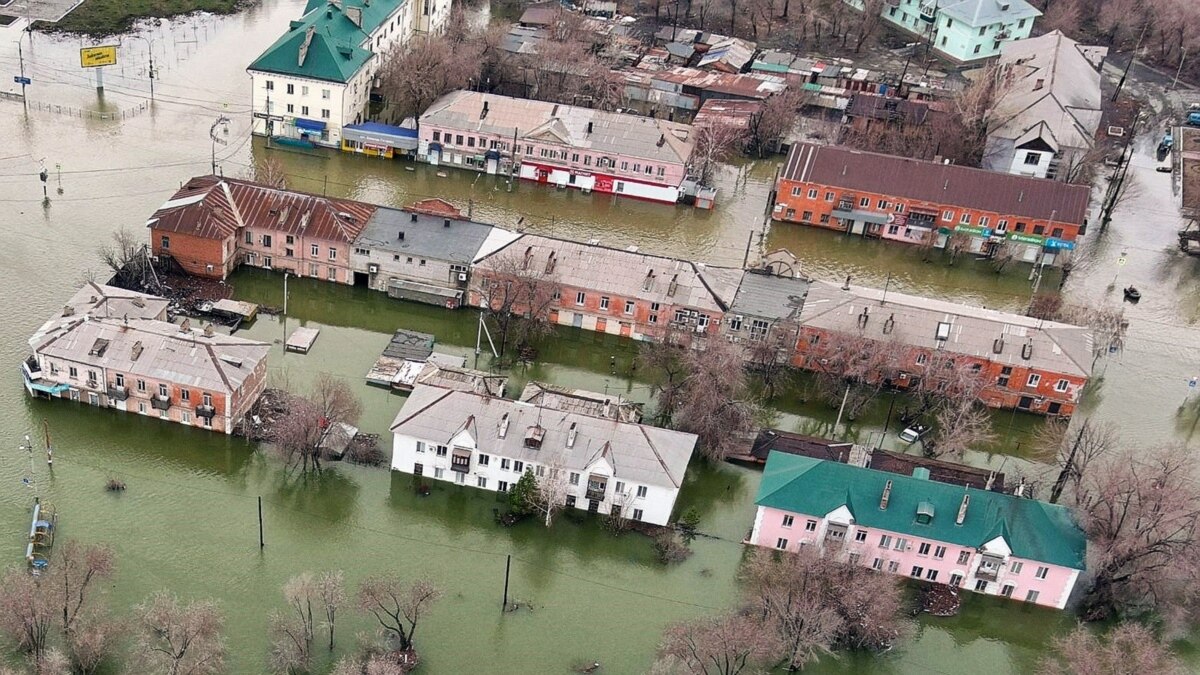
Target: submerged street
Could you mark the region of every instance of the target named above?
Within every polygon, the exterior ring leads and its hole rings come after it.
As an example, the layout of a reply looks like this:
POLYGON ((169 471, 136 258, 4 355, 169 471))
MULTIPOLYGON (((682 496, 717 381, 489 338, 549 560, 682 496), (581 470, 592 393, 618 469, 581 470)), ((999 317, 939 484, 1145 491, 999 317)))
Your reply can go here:
MULTIPOLYGON (((58 508, 64 536, 112 544, 118 555, 112 604, 123 609, 159 589, 219 600, 227 618, 232 672, 261 672, 266 652, 266 612, 281 604, 279 586, 304 570, 344 569, 350 583, 382 570, 429 577, 448 592, 423 629, 422 655, 433 673, 474 665, 479 672, 569 672, 576 664, 600 660, 606 673, 645 672, 666 623, 718 611, 732 604, 760 471, 694 462, 677 508, 702 515, 694 556, 673 567, 660 566, 647 539, 631 532, 614 538, 596 520, 560 518, 550 532, 534 521, 507 530, 493 523, 491 493, 440 486, 428 497, 417 496, 409 476, 340 464, 308 479, 242 441, 134 415, 25 397, 17 370, 31 334, 85 278, 107 279, 97 252, 121 226, 142 235, 146 218, 186 179, 212 170, 239 176, 266 155, 283 163, 291 188, 399 206, 430 195, 449 199, 484 222, 738 267, 751 248, 792 250, 811 277, 867 284, 1021 312, 1030 299, 1029 266, 1014 266, 997 275, 987 261, 923 262, 918 251, 777 222, 759 243, 777 158, 740 162, 721 171, 717 209, 703 211, 506 182, 498 177, 354 155, 269 148, 249 134, 249 78, 242 69, 303 7, 301 0, 268 0, 240 15, 169 21, 121 42, 121 63, 106 72, 103 100, 78 62, 79 41, 0 27, 0 63, 31 78, 28 113, 17 100, 0 100, 0 202, 4 209, 0 256, 5 282, 0 289, 0 439, 0 550, 18 562, 33 490, 58 508), (29 457, 16 449, 27 433, 39 444, 45 419, 56 451, 53 473, 38 459, 32 489, 20 483, 30 473, 29 457), (505 555, 513 555, 512 595, 528 608, 500 613, 505 555), (266 548, 257 549, 256 498, 264 498, 266 548), (220 115, 230 118, 229 132, 210 140, 210 129, 220 115), (150 104, 149 49, 160 75, 150 104), (110 476, 129 485, 122 495, 104 492, 110 476), (48 170, 48 205, 36 174, 48 170)), ((1191 453, 1200 448, 1200 395, 1189 396, 1188 380, 1200 374, 1200 260, 1178 253, 1175 233, 1182 225, 1170 175, 1154 172, 1158 120, 1137 140, 1130 174, 1140 192, 1118 208, 1107 231, 1091 226, 1062 292, 1071 303, 1121 304, 1121 288, 1133 283, 1144 293, 1140 304, 1123 306, 1130 325, 1124 350, 1101 359, 1080 414, 1119 423, 1129 453, 1149 444, 1179 442, 1191 453)), ((292 279, 287 318, 263 316, 243 335, 271 342, 270 379, 298 384, 325 370, 350 380, 365 404, 361 427, 390 446, 387 428, 404 398, 363 384, 362 377, 397 327, 434 333, 442 350, 475 358, 476 314, 398 302, 376 292, 292 279), (308 355, 284 354, 282 339, 300 323, 322 327, 321 337, 308 355)), ((826 659, 805 670, 818 673, 1028 672, 1052 636, 1072 626, 1071 616, 968 594, 956 619, 920 618, 920 634, 884 656, 826 659)), ((535 379, 650 400, 648 385, 629 373, 637 345, 612 337, 560 328, 533 367, 511 373, 510 392, 535 379)), ((801 386, 777 399, 780 428, 867 441, 883 427, 888 401, 879 401, 863 418, 833 430, 836 409, 804 399, 801 386)), ((1040 418, 1003 412, 995 416, 996 452, 967 459, 1018 472, 1040 418)), ((232 280, 237 298, 281 306, 282 276, 242 270, 232 280)), ((348 613, 338 650, 369 625, 363 617, 348 613)), ((883 445, 896 446, 894 423, 883 445)), ((1048 273, 1042 289, 1059 282, 1048 273)))

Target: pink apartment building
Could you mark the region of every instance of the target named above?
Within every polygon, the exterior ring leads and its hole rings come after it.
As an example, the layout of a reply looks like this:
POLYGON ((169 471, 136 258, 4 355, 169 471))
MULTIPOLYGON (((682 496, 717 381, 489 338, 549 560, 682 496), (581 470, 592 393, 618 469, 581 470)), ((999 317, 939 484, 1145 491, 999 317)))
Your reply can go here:
POLYGON ((490 174, 509 175, 540 183, 669 203, 679 202, 696 138, 692 126, 655 118, 469 91, 455 91, 444 96, 429 107, 420 117, 418 158, 431 164, 472 169, 490 174))
POLYGON ((1086 537, 1064 507, 1019 497, 928 480, 928 469, 916 469, 908 476, 773 451, 768 458, 757 500, 758 508, 749 543, 788 552, 813 545, 850 563, 869 566, 876 570, 1060 609, 1064 608, 1085 565, 1086 537))

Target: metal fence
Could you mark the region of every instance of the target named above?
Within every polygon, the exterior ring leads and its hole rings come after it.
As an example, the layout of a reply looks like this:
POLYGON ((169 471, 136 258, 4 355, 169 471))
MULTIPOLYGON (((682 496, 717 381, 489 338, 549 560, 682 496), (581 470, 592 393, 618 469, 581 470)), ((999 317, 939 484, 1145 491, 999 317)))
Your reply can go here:
MULTIPOLYGON (((110 111, 99 111, 37 101, 28 101, 28 106, 31 110, 69 116, 70 117, 87 118, 101 120, 123 120, 137 116, 149 110, 149 102, 142 102, 129 108, 110 111)), ((18 94, 16 100, 21 99, 18 94)))

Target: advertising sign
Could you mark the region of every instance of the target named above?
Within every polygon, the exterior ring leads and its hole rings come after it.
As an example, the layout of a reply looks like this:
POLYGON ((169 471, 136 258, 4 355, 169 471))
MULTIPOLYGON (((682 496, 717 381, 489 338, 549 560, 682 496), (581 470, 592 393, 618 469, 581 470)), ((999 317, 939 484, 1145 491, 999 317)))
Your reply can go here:
POLYGON ((1041 236, 1018 233, 1009 233, 1008 238, 1009 240, 1021 243, 1040 245, 1045 244, 1045 239, 1041 236))
POLYGON ((117 61, 117 46, 112 45, 110 46, 101 46, 85 47, 80 49, 80 55, 81 67, 88 68, 116 65, 117 61))

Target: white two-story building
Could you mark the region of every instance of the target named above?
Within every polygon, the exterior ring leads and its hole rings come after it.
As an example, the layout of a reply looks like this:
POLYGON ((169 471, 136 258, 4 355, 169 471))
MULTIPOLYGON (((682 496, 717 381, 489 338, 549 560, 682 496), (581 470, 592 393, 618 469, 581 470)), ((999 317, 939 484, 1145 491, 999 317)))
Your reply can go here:
MULTIPOLYGON (((997 56, 1005 42, 1022 39, 1030 36, 1035 20, 1042 13, 1025 0, 889 0, 882 4, 882 16, 887 22, 930 43, 934 50, 956 62, 969 62, 997 56)), ((843 0, 861 11, 864 7, 863 0, 843 0)))
POLYGON ((555 480, 555 474, 565 483, 565 506, 602 514, 617 513, 636 521, 665 526, 669 522, 697 437, 691 434, 623 421, 616 418, 542 407, 530 403, 417 384, 393 423, 393 469, 431 479, 506 493, 528 471, 540 481, 555 480))
POLYGON ((297 139, 321 145, 340 146, 343 126, 366 122, 371 89, 387 52, 404 44, 417 33, 441 33, 449 16, 451 0, 309 0, 302 17, 291 22, 288 31, 258 57, 248 68, 252 83, 253 130, 254 134, 297 139))

